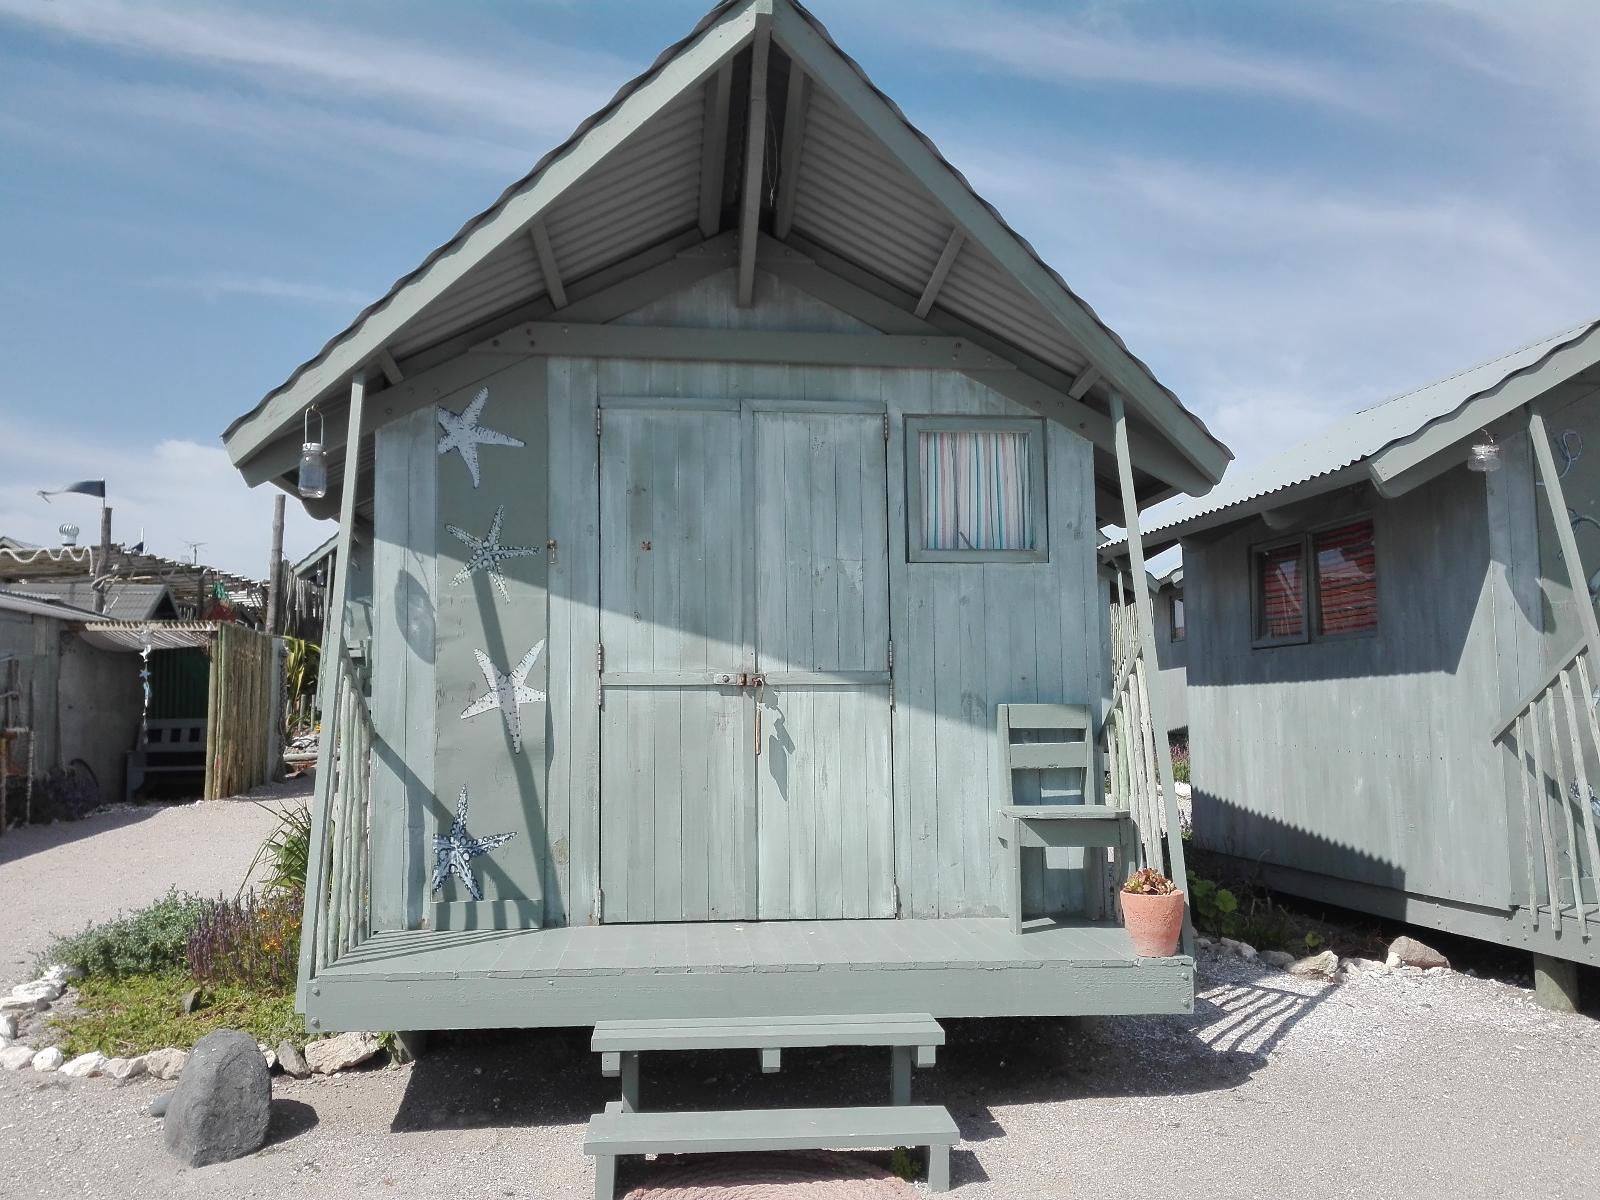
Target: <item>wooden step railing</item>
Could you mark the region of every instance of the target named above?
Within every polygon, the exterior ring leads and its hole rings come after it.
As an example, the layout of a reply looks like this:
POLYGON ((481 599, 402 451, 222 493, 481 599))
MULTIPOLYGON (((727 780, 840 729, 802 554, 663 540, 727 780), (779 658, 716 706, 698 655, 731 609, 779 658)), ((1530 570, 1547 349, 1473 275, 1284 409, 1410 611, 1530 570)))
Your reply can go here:
MULTIPOLYGON (((1596 869, 1600 862, 1600 845, 1596 836, 1596 784, 1600 784, 1600 722, 1597 717, 1593 665, 1587 638, 1557 662, 1550 677, 1507 716, 1493 734, 1493 740, 1515 753, 1519 787, 1514 788, 1507 803, 1519 809, 1523 831, 1526 905, 1536 929, 1545 905, 1557 929, 1566 915, 1575 918, 1584 937, 1588 937, 1590 920, 1600 918, 1596 908, 1596 869)), ((1508 812, 1513 827, 1518 813, 1508 812)))
POLYGON ((373 730, 361 665, 346 652, 336 659, 324 681, 319 765, 313 801, 306 898, 302 929, 300 979, 305 982, 360 944, 370 935, 370 788, 373 730))
POLYGON ((1123 878, 1134 870, 1151 866, 1177 880, 1182 887, 1183 863, 1180 825, 1174 802, 1169 813, 1157 758, 1165 749, 1157 740, 1149 699, 1149 676, 1139 644, 1130 639, 1120 662, 1116 664, 1110 707, 1101 728, 1109 779, 1111 806, 1129 810, 1138 832, 1135 862, 1119 865, 1118 875, 1123 878))

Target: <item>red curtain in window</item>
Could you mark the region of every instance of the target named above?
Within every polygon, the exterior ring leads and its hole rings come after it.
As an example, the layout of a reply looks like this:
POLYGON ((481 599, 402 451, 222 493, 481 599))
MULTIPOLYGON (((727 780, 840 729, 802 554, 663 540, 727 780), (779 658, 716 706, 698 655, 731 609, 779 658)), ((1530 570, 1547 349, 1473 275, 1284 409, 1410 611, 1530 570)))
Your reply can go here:
POLYGON ((1316 558, 1320 633, 1341 634, 1371 632, 1377 628, 1376 569, 1372 522, 1360 521, 1313 535, 1313 546, 1316 558))
POLYGON ((1292 545, 1259 552, 1257 569, 1259 637, 1271 639, 1298 637, 1305 632, 1305 601, 1304 568, 1301 546, 1292 545))

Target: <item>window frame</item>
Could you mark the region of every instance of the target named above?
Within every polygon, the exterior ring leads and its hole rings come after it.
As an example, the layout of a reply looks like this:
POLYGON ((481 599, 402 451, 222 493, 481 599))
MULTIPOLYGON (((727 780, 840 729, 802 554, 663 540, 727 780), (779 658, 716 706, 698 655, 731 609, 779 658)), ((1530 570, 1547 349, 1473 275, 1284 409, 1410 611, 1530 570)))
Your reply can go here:
POLYGON ((1045 563, 1049 561, 1048 490, 1045 420, 1034 418, 948 415, 904 416, 907 562, 916 563, 1045 563), (926 526, 919 435, 926 432, 1024 433, 1029 473, 1029 496, 1036 547, 1030 550, 1008 550, 990 549, 954 550, 928 549, 924 543, 926 526))
POLYGON ((1251 544, 1247 549, 1250 596, 1250 632, 1252 649, 1305 644, 1309 641, 1314 620, 1315 589, 1310 578, 1309 559, 1309 536, 1303 533, 1251 544), (1295 546, 1300 551, 1303 597, 1302 628, 1299 634, 1273 637, 1259 633, 1264 624, 1261 558, 1264 553, 1295 546))
POLYGON ((1251 649, 1258 649, 1323 642, 1338 642, 1379 637, 1382 626, 1382 614, 1378 604, 1380 571, 1376 568, 1379 551, 1379 524, 1371 513, 1356 513, 1320 523, 1299 533, 1253 543, 1247 547, 1251 613, 1250 618, 1251 649), (1317 564, 1315 542, 1319 534, 1361 522, 1371 524, 1374 559, 1374 600, 1376 619, 1372 629, 1342 632, 1322 632, 1321 574, 1317 564), (1302 634, 1276 638, 1257 636, 1257 630, 1261 628, 1262 595, 1259 561, 1261 553, 1298 545, 1303 566, 1305 597, 1305 619, 1302 634))
POLYGON ((1186 610, 1184 610, 1184 621, 1179 621, 1178 614, 1182 608, 1184 597, 1181 589, 1176 589, 1168 596, 1168 610, 1169 642, 1178 643, 1186 640, 1186 610))

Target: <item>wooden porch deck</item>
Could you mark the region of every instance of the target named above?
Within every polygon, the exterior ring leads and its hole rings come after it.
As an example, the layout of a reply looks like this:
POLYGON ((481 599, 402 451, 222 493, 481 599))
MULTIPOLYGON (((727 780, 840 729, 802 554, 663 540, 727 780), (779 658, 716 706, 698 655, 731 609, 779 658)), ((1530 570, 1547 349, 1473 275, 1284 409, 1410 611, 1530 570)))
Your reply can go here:
POLYGON ((1181 1013, 1193 1006, 1194 967, 1192 958, 1140 959, 1134 953, 1124 930, 1113 922, 1035 921, 1015 935, 1004 918, 980 919, 823 921, 612 925, 522 931, 380 932, 317 974, 303 996, 307 1015, 319 1030, 354 1028, 508 1028, 591 1025, 597 1021, 662 1017, 762 1016, 920 1011, 940 1017, 1181 1013))

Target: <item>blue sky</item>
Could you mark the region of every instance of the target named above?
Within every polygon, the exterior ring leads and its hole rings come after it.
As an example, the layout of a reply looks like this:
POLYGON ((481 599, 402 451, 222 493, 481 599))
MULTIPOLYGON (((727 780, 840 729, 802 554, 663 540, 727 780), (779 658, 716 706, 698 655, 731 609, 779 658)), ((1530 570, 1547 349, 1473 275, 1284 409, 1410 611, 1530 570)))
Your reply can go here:
MULTIPOLYGON (((813 8, 853 57, 1244 461, 1299 439, 1336 417, 1600 313, 1600 236, 1590 215, 1600 188, 1600 7, 1583 0, 1346 0, 1291 5, 1237 0, 1038 4, 937 0, 815 0, 813 8)), ((244 489, 220 450, 219 432, 516 177, 697 19, 704 3, 555 0, 475 5, 366 0, 321 4, 99 0, 0 0, 0 534, 50 541, 62 519, 94 527, 92 505, 63 498, 47 507, 33 491, 104 474, 121 536, 144 527, 153 550, 178 555, 191 540, 216 564, 259 574, 265 564, 271 493, 244 489)), ((288 551, 309 550, 328 528, 292 518, 288 551)))

